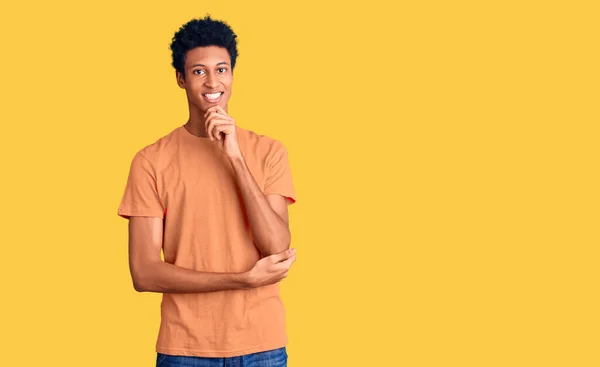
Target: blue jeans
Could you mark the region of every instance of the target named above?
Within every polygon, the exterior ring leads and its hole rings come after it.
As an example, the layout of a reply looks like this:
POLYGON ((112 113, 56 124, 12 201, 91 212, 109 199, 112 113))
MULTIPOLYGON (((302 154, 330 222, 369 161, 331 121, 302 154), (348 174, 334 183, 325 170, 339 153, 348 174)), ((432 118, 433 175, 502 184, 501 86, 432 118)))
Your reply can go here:
POLYGON ((287 367, 287 361, 288 357, 286 347, 283 347, 278 349, 232 357, 220 358, 208 357, 186 356, 172 355, 157 353, 156 367, 173 367, 177 366, 198 367, 287 367))

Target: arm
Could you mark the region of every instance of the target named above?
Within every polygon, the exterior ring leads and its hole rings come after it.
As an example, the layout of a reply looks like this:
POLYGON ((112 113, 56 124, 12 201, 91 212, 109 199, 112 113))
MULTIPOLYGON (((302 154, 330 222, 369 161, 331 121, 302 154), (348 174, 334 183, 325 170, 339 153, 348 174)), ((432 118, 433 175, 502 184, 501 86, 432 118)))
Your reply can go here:
MULTIPOLYGON (((272 195, 266 195, 262 192, 248 168, 240 148, 237 136, 235 120, 219 105, 208 108, 204 113, 205 127, 211 140, 215 141, 218 146, 229 159, 234 171, 236 183, 241 192, 254 242, 263 256, 268 256, 288 249, 291 241, 291 236, 289 228, 286 198, 271 190, 272 195)), ((286 192, 294 194, 289 171, 287 167, 287 152, 281 142, 274 140, 267 158, 269 187, 277 182, 284 187, 286 192)))
POLYGON ((286 198, 278 194, 264 195, 249 170, 242 155, 230 158, 235 174, 237 184, 240 189, 248 216, 254 241, 262 254, 266 256, 282 252, 289 248, 291 240, 291 236, 288 221, 288 212, 286 198))
POLYGON ((287 276, 287 272, 295 259, 295 255, 289 251, 262 259, 250 271, 238 273, 228 273, 200 272, 184 268, 162 261, 160 253, 162 247, 163 229, 163 222, 161 218, 132 216, 129 220, 129 265, 134 287, 137 292, 186 293, 194 293, 253 288, 274 283, 279 281, 287 276))

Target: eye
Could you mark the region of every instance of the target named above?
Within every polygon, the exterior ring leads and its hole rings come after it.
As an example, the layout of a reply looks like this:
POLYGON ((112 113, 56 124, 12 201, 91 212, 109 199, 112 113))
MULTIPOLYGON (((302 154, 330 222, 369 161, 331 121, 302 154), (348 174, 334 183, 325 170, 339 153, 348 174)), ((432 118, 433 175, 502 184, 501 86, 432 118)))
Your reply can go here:
POLYGON ((223 72, 221 73, 223 73, 228 69, 224 67, 222 67, 217 70, 223 70, 223 72))
POLYGON ((196 69, 198 70, 194 70, 193 73, 198 75, 197 71, 198 72, 202 72, 200 71, 204 72, 203 71, 202 69, 196 69))

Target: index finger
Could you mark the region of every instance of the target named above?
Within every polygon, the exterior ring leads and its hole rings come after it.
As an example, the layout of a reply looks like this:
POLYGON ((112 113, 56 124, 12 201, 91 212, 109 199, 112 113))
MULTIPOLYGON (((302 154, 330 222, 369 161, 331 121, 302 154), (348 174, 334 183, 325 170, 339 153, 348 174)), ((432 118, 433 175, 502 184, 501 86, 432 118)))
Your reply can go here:
POLYGON ((220 110, 223 114, 227 115, 227 113, 220 105, 216 105, 215 107, 220 110))
POLYGON ((219 107, 218 104, 217 106, 213 106, 207 109, 204 114, 204 116, 205 118, 207 114, 211 112, 217 107, 219 107))

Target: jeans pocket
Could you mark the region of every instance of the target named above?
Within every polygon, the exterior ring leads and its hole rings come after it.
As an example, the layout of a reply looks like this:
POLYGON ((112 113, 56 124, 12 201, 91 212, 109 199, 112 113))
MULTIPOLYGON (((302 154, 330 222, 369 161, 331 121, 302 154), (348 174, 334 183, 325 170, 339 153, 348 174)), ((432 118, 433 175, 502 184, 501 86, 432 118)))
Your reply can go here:
POLYGON ((286 347, 283 347, 272 351, 271 354, 272 361, 274 366, 279 366, 281 365, 277 363, 282 363, 281 366, 287 366, 288 356, 286 347))

